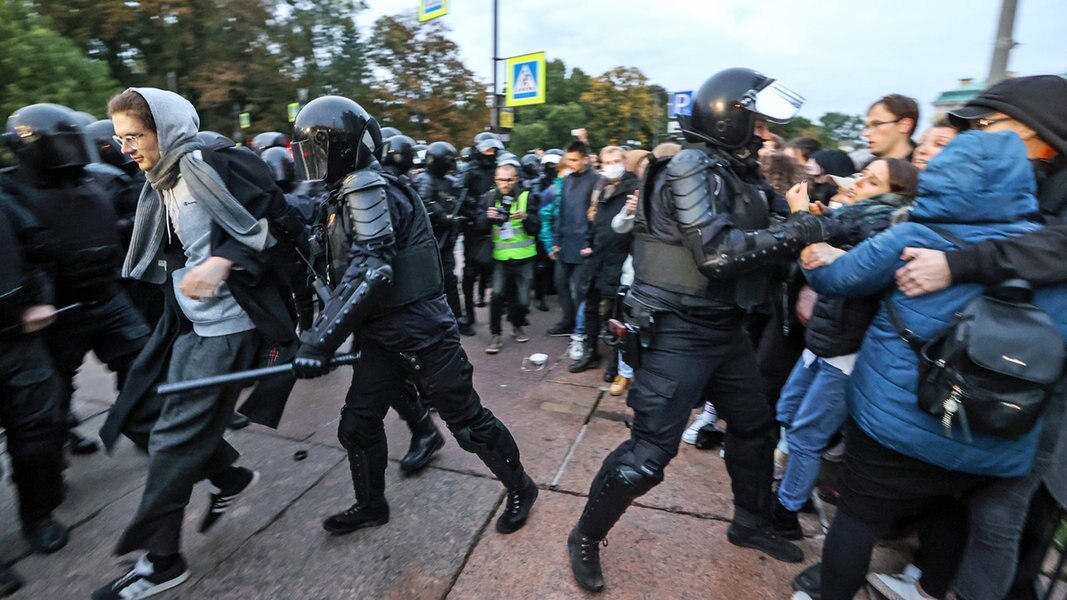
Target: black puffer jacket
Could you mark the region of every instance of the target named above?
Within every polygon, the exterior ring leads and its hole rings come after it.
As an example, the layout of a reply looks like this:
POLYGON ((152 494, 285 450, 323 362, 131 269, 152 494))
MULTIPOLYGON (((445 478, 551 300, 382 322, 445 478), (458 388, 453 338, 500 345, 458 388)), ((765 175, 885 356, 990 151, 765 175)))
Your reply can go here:
POLYGON ((588 274, 590 278, 590 284, 599 288, 603 296, 610 297, 616 293, 619 286, 623 264, 630 253, 633 239, 632 231, 621 235, 611 228, 611 221, 621 210, 628 196, 637 189, 637 177, 633 174, 627 171, 621 180, 610 186, 605 179, 600 180, 595 187, 593 195, 597 202, 596 214, 592 223, 590 247, 593 251, 588 264, 588 274))
MULTIPOLYGON (((858 351, 870 324, 878 310, 881 299, 881 295, 853 297, 819 295, 810 318, 806 326, 805 339, 806 347, 819 357, 828 358, 852 354, 858 351)), ((828 244, 848 249, 890 227, 892 214, 907 202, 897 194, 884 194, 871 199, 859 202, 846 209, 838 209, 830 219, 832 232, 828 244)))

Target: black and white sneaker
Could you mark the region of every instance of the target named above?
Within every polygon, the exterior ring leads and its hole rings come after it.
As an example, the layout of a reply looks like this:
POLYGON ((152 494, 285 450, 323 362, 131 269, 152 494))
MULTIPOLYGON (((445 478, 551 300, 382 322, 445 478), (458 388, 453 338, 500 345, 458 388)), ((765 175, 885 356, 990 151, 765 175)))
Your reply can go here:
POLYGON ((210 496, 210 502, 209 509, 199 527, 198 531, 203 534, 216 524, 229 509, 233 507, 242 496, 257 483, 260 477, 260 473, 240 466, 240 477, 232 489, 223 490, 215 487, 210 496))
POLYGON ((156 572, 153 564, 146 555, 141 557, 130 572, 93 592, 91 600, 137 600, 150 597, 175 587, 185 582, 191 575, 184 558, 180 557, 172 567, 162 572, 156 572))

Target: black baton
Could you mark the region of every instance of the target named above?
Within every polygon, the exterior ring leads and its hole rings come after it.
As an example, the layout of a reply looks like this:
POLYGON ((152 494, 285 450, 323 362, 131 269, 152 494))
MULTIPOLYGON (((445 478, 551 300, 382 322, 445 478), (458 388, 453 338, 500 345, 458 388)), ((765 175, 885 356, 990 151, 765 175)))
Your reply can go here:
MULTIPOLYGON (((159 385, 156 390, 157 394, 163 396, 172 395, 200 389, 247 383, 293 372, 293 362, 266 367, 196 379, 159 385)), ((359 359, 359 353, 336 354, 330 361, 331 368, 354 364, 359 359)))

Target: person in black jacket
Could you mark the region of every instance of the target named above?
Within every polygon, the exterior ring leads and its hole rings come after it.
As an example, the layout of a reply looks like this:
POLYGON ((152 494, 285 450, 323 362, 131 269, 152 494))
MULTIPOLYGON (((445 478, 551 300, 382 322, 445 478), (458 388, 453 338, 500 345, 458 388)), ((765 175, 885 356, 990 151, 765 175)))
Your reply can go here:
POLYGON ((467 201, 461 210, 465 223, 463 235, 464 261, 462 279, 465 313, 462 324, 472 327, 475 322, 475 307, 485 307, 485 295, 491 279, 493 270, 492 253, 492 243, 489 229, 477 227, 476 221, 486 208, 478 204, 484 194, 493 187, 493 181, 498 155, 504 152, 504 145, 493 133, 485 132, 477 135, 469 167, 463 174, 462 188, 467 191, 467 201), (477 302, 475 298, 475 287, 477 283, 478 289, 477 302))
MULTIPOLYGON (((456 168, 457 153, 453 145, 447 142, 439 141, 431 144, 427 147, 425 159, 425 170, 415 179, 414 184, 426 207, 439 247, 444 273, 445 295, 455 317, 460 321, 463 313, 459 292, 459 283, 456 273, 455 244, 464 218, 458 212, 463 209, 459 202, 468 202, 469 190, 465 196, 451 175, 456 168)), ((473 336, 474 332, 472 325, 460 323, 460 335, 473 336)))
MULTIPOLYGON (((880 304, 881 296, 847 298, 823 295, 818 297, 806 326, 806 347, 785 384, 777 403, 777 421, 785 428, 789 459, 778 491, 774 512, 774 528, 786 539, 800 540, 804 536, 796 515, 808 501, 818 476, 823 454, 832 438, 843 427, 847 414, 845 396, 856 353, 880 304)), ((831 234, 827 243, 848 249, 889 227, 894 214, 910 204, 916 193, 918 171, 911 164, 899 159, 876 159, 865 168, 863 173, 843 195, 846 204, 833 210, 828 224, 831 234)), ((807 198, 808 185, 804 182, 788 192, 807 198)))
POLYGON ((377 122, 356 102, 339 96, 324 96, 309 102, 296 117, 294 133, 298 170, 305 178, 325 181, 344 227, 333 231, 339 242, 347 244, 349 262, 332 298, 309 331, 303 334, 293 367, 299 377, 315 377, 329 372, 334 351, 353 333, 362 355, 353 368, 353 383, 346 398, 337 435, 348 454, 356 503, 323 521, 325 531, 337 535, 387 523, 391 513, 384 491, 388 449, 383 420, 397 385, 412 380, 448 426, 461 448, 477 455, 508 490, 505 506, 495 528, 504 535, 519 530, 526 522, 539 489, 523 468, 518 447, 508 428, 483 405, 472 384, 473 369, 462 347, 453 315, 444 297, 439 252, 422 201, 406 182, 382 171, 372 152, 380 140, 377 122))
MULTIPOLYGON (((18 493, 18 513, 23 533, 34 552, 53 553, 68 542, 68 530, 51 516, 63 499, 63 442, 66 429, 61 406, 63 386, 52 365, 51 359, 39 332, 54 322, 56 317, 50 282, 40 266, 50 259, 52 243, 47 234, 30 212, 25 210, 0 191, 0 392, 0 425, 6 430, 6 447, 11 461, 12 477, 18 493)), ((4 567, 0 569, 0 596, 17 588, 20 584, 15 575, 4 567)))
MULTIPOLYGON (((570 172, 563 180, 561 193, 558 199, 558 213, 553 225, 555 245, 549 252, 549 258, 555 261, 555 285, 563 313, 560 321, 546 332, 549 336, 567 336, 573 332, 577 321, 577 313, 583 294, 583 285, 585 278, 584 266, 592 252, 590 246, 590 226, 588 215, 592 193, 599 176, 590 166, 588 145, 581 141, 574 141, 567 147, 564 159, 570 172)), ((597 332, 586 329, 587 334, 595 336, 597 332)))
POLYGON ((90 350, 116 374, 118 389, 123 388, 130 365, 145 343, 151 330, 124 290, 119 277, 123 250, 113 198, 85 168, 91 161, 82 130, 73 111, 55 104, 35 104, 12 113, 7 125, 9 144, 20 162, 3 187, 51 232, 56 244, 56 259, 47 266, 55 288, 56 301, 60 307, 77 306, 61 314, 54 325, 44 332, 44 338, 65 390, 61 406, 71 428, 69 436, 72 452, 79 454, 95 452, 98 444, 77 434, 72 427, 78 423, 70 408, 75 376, 90 350))
MULTIPOLYGON (((623 264, 630 253, 633 237, 631 231, 620 235, 611 228, 612 219, 619 213, 626 202, 626 198, 637 189, 637 177, 625 169, 623 150, 615 145, 601 149, 600 158, 603 174, 594 187, 587 216, 591 222, 589 246, 592 250, 585 268, 587 277, 585 298, 585 329, 584 350, 582 358, 571 364, 568 370, 574 373, 597 367, 600 359, 598 348, 602 320, 601 314, 613 315, 614 304, 617 299, 623 264)), ((617 365, 613 362, 609 365, 604 380, 613 382, 617 365)))
POLYGON ((596 592, 604 587, 598 548, 632 502, 663 481, 665 468, 676 454, 688 417, 706 389, 728 426, 725 436, 725 457, 734 495, 734 518, 726 534, 730 543, 759 550, 780 561, 801 562, 804 552, 775 533, 771 523, 772 454, 775 440, 774 420, 761 389, 755 355, 742 324, 744 311, 766 299, 770 265, 796 255, 802 247, 825 239, 823 219, 807 212, 808 203, 794 203, 788 219, 772 222, 756 158, 769 118, 784 122, 793 117, 804 99, 774 80, 750 69, 734 68, 717 73, 704 82, 694 99, 692 115, 679 118, 687 141, 702 145, 683 150, 665 163, 657 161, 646 172, 635 217, 633 256, 636 277, 625 300, 628 326, 638 329, 636 343, 629 343, 626 362, 635 367, 635 379, 626 401, 635 413, 631 436, 607 457, 592 482, 586 507, 567 540, 572 572, 581 587, 596 592))

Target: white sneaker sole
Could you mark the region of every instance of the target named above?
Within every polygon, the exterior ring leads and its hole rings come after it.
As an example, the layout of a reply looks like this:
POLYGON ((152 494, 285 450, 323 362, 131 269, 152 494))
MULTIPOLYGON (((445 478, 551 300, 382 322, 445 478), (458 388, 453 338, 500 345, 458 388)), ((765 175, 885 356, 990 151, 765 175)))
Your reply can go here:
POLYGON ((176 587, 186 582, 191 576, 191 571, 187 569, 180 575, 173 579, 156 585, 128 598, 122 600, 139 600, 160 594, 176 587))
MULTIPOLYGON (((231 515, 234 509, 239 506, 243 499, 247 496, 249 491, 253 489, 258 483, 261 476, 259 471, 253 470, 253 478, 249 483, 239 494, 235 496, 231 502, 226 508, 219 520, 220 521, 228 515, 231 515)), ((218 520, 212 526, 212 530, 219 524, 218 520)), ((204 534, 208 534, 210 530, 202 533, 204 534)))

